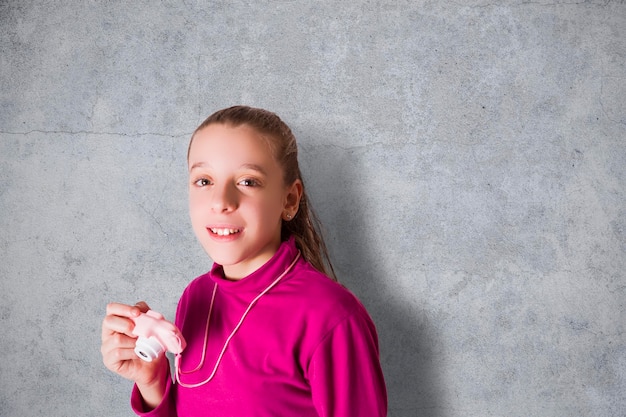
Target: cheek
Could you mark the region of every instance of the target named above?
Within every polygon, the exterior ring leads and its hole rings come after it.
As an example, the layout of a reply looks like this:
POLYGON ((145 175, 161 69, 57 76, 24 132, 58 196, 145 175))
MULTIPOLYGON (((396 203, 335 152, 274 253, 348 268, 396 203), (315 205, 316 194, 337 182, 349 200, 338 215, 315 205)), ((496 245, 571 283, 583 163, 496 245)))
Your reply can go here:
POLYGON ((282 217, 283 211, 283 206, 280 202, 279 198, 275 198, 265 204, 262 209, 262 215, 267 219, 272 221, 267 223, 274 225, 275 221, 279 223, 282 217))
POLYGON ((204 204, 206 204, 207 194, 205 191, 198 189, 194 187, 191 187, 188 192, 188 199, 190 208, 202 206, 204 204))
POLYGON ((198 217, 202 216, 203 211, 204 213, 202 199, 196 194, 190 194, 189 199, 189 213, 193 224, 198 220, 198 217))

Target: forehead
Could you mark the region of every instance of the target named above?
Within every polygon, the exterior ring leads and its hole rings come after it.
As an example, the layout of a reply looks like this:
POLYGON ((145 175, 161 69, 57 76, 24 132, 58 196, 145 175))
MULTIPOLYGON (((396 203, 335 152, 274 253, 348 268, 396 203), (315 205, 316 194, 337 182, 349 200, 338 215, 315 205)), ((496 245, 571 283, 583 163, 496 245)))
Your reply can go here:
POLYGON ((217 164, 224 165, 225 163, 247 165, 252 164, 262 166, 269 170, 272 165, 277 165, 273 157, 268 141, 251 127, 244 125, 235 127, 222 124, 212 124, 196 132, 192 140, 189 150, 189 168, 200 163, 212 165, 217 164))

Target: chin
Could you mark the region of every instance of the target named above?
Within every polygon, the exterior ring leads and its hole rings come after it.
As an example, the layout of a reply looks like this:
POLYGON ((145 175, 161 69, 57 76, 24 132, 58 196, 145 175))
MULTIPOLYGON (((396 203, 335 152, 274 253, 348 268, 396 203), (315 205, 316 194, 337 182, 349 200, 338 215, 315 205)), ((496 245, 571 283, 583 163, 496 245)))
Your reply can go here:
POLYGON ((204 249, 207 254, 211 259, 214 262, 221 265, 226 266, 234 265, 242 261, 241 255, 238 251, 226 248, 216 248, 212 245, 205 245, 204 249))

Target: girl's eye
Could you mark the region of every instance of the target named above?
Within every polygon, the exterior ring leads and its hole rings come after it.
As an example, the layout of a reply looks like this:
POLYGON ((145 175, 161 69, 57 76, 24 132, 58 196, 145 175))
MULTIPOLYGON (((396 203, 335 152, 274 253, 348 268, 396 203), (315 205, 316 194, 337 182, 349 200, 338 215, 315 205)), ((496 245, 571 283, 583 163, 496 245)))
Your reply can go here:
POLYGON ((259 184, 256 180, 252 179, 244 179, 240 181, 239 184, 244 186, 247 187, 254 187, 259 185, 259 184))
POLYGON ((194 184, 195 185, 199 187, 203 187, 211 184, 209 180, 205 178, 202 178, 195 181, 194 184))

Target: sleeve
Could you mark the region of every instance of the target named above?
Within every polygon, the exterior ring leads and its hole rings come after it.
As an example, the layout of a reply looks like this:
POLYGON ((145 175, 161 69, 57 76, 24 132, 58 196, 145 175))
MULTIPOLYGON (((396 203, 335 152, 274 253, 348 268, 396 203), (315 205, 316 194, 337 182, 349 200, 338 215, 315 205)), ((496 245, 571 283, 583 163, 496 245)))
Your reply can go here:
POLYGON ((163 400, 155 409, 146 412, 144 403, 140 393, 136 385, 133 388, 131 395, 131 407, 136 415, 146 417, 177 417, 175 402, 172 396, 173 392, 172 388, 173 382, 168 372, 166 389, 163 400))
MULTIPOLYGON (((163 400, 155 409, 148 411, 145 410, 145 405, 137 386, 135 385, 131 394, 131 407, 136 415, 144 417, 177 417, 175 394, 171 375, 168 371, 167 378, 167 385, 163 400)), ((188 289, 186 289, 180 299, 177 307, 176 314, 175 323, 179 329, 182 329, 182 323, 184 319, 184 312, 187 304, 188 294, 188 289)))
POLYGON ((362 311, 351 315, 339 323, 326 335, 313 354, 308 370, 313 402, 320 417, 358 416, 387 416, 387 393, 379 358, 378 340, 375 326, 366 312, 362 311))

